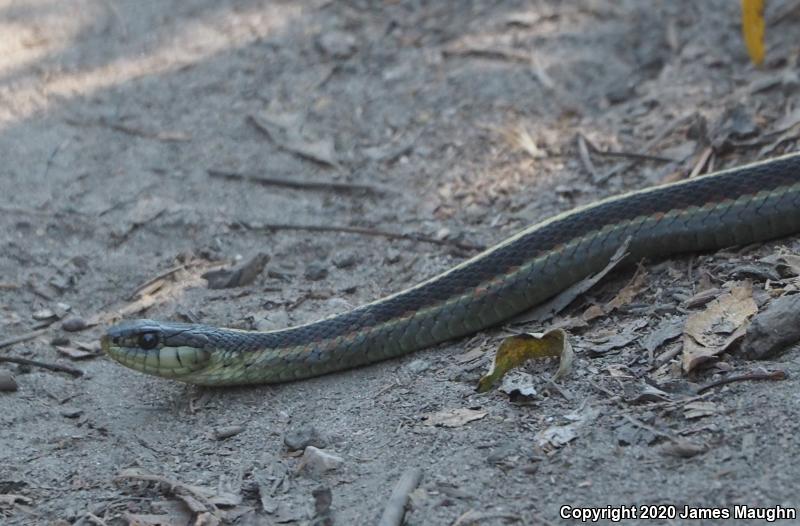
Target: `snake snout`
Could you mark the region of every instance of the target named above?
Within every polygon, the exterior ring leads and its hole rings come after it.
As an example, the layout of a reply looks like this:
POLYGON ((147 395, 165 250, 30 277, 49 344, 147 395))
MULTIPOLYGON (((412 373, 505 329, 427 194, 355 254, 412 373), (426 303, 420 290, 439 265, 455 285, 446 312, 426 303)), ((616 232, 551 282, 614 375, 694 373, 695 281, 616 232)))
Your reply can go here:
POLYGON ((101 347, 106 354, 115 360, 132 369, 157 376, 179 379, 196 372, 208 366, 211 360, 211 353, 203 348, 202 343, 186 336, 191 334, 191 327, 187 325, 158 323, 150 320, 138 320, 130 322, 125 322, 110 328, 100 339, 101 347))

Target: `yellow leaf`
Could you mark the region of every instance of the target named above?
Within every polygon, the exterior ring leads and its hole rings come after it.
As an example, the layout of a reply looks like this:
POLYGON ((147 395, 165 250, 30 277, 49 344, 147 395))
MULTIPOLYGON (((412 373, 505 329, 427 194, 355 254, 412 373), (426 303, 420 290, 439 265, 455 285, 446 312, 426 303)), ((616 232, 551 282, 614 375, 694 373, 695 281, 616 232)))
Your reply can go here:
POLYGON ((569 371, 572 362, 573 352, 566 333, 561 328, 543 334, 539 333, 523 334, 512 336, 504 339, 497 351, 491 370, 479 380, 477 392, 488 392, 510 370, 521 365, 531 359, 560 358, 559 368, 553 379, 561 378, 569 371))
POLYGON ((764 9, 764 0, 742 0, 742 31, 746 46, 751 60, 754 64, 759 65, 763 62, 765 53, 764 46, 764 41, 765 25, 763 13, 764 9))

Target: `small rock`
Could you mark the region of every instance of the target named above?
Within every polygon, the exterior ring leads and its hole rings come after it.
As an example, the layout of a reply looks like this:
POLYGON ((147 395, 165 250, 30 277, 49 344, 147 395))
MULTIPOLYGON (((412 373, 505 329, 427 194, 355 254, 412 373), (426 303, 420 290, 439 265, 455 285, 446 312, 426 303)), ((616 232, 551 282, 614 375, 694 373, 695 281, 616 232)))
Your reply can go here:
POLYGON ((69 408, 63 409, 60 413, 64 418, 74 419, 79 417, 83 415, 84 411, 81 409, 76 409, 69 408))
POLYGON ((386 254, 385 259, 386 263, 393 264, 399 262, 401 259, 401 254, 398 250, 394 249, 389 249, 386 254))
POLYGON ((318 281, 326 278, 328 274, 328 270, 326 266, 320 263, 316 262, 312 262, 307 265, 304 275, 305 279, 312 281, 318 281))
POLYGON ((305 449, 302 459, 302 467, 310 469, 311 471, 322 472, 336 469, 344 462, 343 458, 331 453, 326 452, 313 446, 308 446, 305 449))
POLYGON ((317 45, 322 52, 331 57, 339 59, 344 59, 353 55, 357 48, 357 43, 356 38, 352 34, 339 31, 330 31, 319 36, 317 40, 317 45))
POLYGON ((289 430, 284 434, 284 444, 291 450, 303 450, 310 446, 315 446, 321 448, 327 446, 327 441, 323 435, 313 426, 308 425, 289 430))
POLYGON ((635 85, 626 79, 620 79, 619 81, 612 84, 606 92, 606 97, 611 104, 616 104, 624 102, 634 97, 635 95, 635 85))
POLYGON ((253 283, 262 272, 265 266, 270 259, 270 256, 264 253, 258 253, 245 262, 241 263, 230 269, 220 269, 207 272, 201 276, 208 281, 208 288, 213 289, 232 288, 245 286, 253 283))
POLYGON ((70 342, 69 338, 62 336, 56 336, 49 342, 53 346, 68 346, 70 342))
POLYGON ((416 359, 405 366, 406 370, 411 374, 418 374, 423 372, 429 368, 429 363, 422 359, 416 359))
POLYGON ((62 329, 68 332, 74 332, 83 330, 88 327, 88 323, 83 318, 77 317, 70 317, 62 322, 62 329))
POLYGON ((18 390, 18 385, 15 380, 13 376, 7 371, 0 371, 0 391, 7 392, 13 392, 18 390))
POLYGON ((514 370, 509 372, 504 376, 499 390, 508 395, 512 402, 518 403, 521 402, 527 402, 535 400, 537 396, 537 392, 534 386, 534 379, 532 375, 523 371, 514 370))
POLYGON ((41 321, 50 320, 56 318, 56 313, 50 309, 45 308, 34 312, 32 316, 34 320, 41 321))
POLYGON ((351 268, 355 266, 358 262, 357 257, 353 254, 341 254, 333 258, 333 264, 338 268, 342 269, 351 268))
POLYGON ((240 433, 244 430, 244 426, 236 425, 221 427, 214 429, 212 435, 215 440, 223 440, 231 437, 236 435, 240 433))
POLYGON ((328 487, 321 487, 312 491, 312 495, 314 499, 315 519, 314 524, 318 524, 321 526, 334 525, 333 518, 331 513, 332 495, 331 489, 328 487))

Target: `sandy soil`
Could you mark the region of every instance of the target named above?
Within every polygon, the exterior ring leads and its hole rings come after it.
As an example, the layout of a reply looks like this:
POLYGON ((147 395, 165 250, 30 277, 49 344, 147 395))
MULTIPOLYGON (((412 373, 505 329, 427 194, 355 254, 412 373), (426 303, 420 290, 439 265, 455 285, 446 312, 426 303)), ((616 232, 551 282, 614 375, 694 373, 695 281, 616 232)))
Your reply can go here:
MULTIPOLYGON (((3 362, 0 371, 14 377, 18 390, 0 394, 0 523, 12 524, 185 524, 192 520, 244 524, 376 524, 400 475, 419 467, 423 478, 411 497, 405 523, 417 525, 560 523, 559 508, 615 505, 798 506, 798 350, 761 363, 745 361, 732 350, 717 364, 687 376, 679 371, 681 337, 669 339, 647 353, 643 341, 659 327, 681 324, 702 307, 686 299, 748 277, 757 291, 793 284, 752 270, 768 255, 800 250, 800 236, 748 249, 644 262, 645 283, 617 310, 580 324, 588 308, 608 302, 631 281, 634 269, 618 271, 544 326, 567 325, 577 354, 573 373, 555 389, 547 383, 553 364, 531 364, 539 396, 521 405, 499 391, 476 395, 474 386, 506 330, 500 329, 386 363, 293 384, 232 389, 200 389, 132 372, 95 353, 102 328, 122 316, 194 321, 245 328, 275 328, 312 321, 411 285, 476 253, 464 245, 489 246, 529 223, 598 198, 710 168, 733 165, 797 148, 798 127, 787 121, 800 107, 798 3, 769 1, 766 66, 750 65, 740 36, 738 2, 552 1, 240 1, 0 0, 0 330, 3 339, 44 327, 37 337, 0 349, 2 355, 61 364, 84 371, 82 376, 3 362), (211 291, 201 273, 260 253, 271 258, 254 284, 211 291), (342 459, 335 469, 317 473, 283 443, 308 425, 317 428, 326 451, 342 459), (688 407, 694 387, 761 367, 785 371, 783 382, 738 382, 706 391, 700 416, 688 407), (441 243, 265 226, 269 224, 346 226, 431 238, 441 243), (605 151, 646 152, 672 162, 591 155, 595 175, 581 158, 577 136, 605 151), (425 414, 469 407, 484 417, 449 428, 426 425, 425 414), (127 469, 206 489, 118 478, 127 469), (341 184, 295 188, 257 183, 252 177, 341 184), (61 322, 76 317, 95 323, 81 332, 66 332, 61 322), (663 394, 645 393, 648 381, 663 394)), ((539 331, 543 323, 514 328, 539 331)))

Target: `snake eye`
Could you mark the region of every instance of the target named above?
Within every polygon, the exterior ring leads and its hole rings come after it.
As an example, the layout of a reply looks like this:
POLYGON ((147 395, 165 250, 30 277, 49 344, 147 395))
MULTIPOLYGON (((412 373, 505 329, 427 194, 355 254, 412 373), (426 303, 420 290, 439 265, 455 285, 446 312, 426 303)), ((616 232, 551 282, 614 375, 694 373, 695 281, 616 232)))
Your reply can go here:
POLYGON ((159 343, 159 337, 157 333, 151 332, 146 332, 141 334, 138 338, 137 343, 140 348, 144 350, 151 350, 155 348, 159 343))

